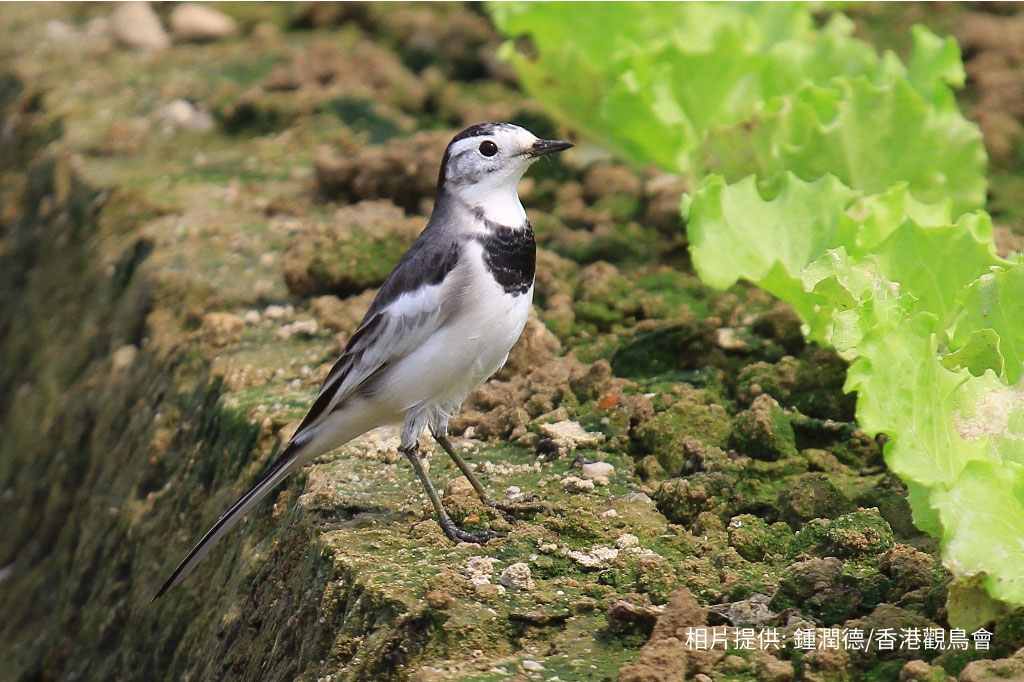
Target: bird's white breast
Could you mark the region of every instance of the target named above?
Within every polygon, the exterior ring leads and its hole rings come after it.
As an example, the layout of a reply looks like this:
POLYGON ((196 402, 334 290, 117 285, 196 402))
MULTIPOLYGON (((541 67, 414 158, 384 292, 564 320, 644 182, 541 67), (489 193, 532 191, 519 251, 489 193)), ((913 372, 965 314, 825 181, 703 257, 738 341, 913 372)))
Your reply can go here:
POLYGON ((484 263, 482 246, 474 240, 466 243, 464 253, 453 281, 458 283, 449 294, 458 298, 458 304, 447 321, 420 346, 400 361, 388 375, 394 379, 388 382, 386 399, 398 401, 398 409, 406 410, 421 406, 436 405, 447 411, 458 407, 473 388, 501 368, 524 327, 532 305, 533 286, 524 294, 512 295, 504 292, 484 263))

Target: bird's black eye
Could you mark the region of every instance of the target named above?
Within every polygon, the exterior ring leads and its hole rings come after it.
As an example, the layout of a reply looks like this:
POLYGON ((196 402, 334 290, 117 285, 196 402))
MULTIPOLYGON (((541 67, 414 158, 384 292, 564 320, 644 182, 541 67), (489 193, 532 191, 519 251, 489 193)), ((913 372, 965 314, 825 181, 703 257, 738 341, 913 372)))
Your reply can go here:
POLYGON ((495 155, 498 151, 498 147, 494 142, 489 140, 485 140, 480 144, 479 149, 481 154, 487 157, 491 157, 495 155))

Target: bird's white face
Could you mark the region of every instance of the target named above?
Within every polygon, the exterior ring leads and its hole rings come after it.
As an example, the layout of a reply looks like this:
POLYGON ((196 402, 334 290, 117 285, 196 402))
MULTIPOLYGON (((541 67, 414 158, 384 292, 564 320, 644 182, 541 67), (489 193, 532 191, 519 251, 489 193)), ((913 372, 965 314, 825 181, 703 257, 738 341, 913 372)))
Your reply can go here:
POLYGON ((445 155, 442 183, 445 189, 473 206, 496 205, 507 199, 518 201, 516 189, 519 181, 529 166, 542 155, 566 149, 572 145, 566 142, 540 139, 525 128, 510 123, 490 123, 471 127, 461 133, 450 143, 445 155))
POLYGON ((452 142, 447 151, 448 158, 445 179, 446 188, 452 190, 471 185, 487 186, 493 190, 510 184, 514 187, 531 163, 538 158, 529 155, 529 151, 538 138, 528 130, 512 124, 491 124, 486 126, 479 126, 480 132, 452 142))

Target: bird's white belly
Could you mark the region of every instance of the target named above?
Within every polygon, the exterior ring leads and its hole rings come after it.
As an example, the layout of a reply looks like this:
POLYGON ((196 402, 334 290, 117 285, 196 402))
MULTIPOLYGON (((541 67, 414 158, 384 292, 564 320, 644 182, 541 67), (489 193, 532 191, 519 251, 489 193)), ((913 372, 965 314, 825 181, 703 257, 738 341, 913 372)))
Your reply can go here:
POLYGON ((404 411, 420 407, 438 407, 447 412, 458 407, 473 388, 501 368, 524 327, 532 304, 533 288, 524 294, 513 296, 504 293, 491 278, 486 292, 470 292, 456 315, 418 348, 400 361, 389 375, 394 378, 384 390, 388 400, 404 411))

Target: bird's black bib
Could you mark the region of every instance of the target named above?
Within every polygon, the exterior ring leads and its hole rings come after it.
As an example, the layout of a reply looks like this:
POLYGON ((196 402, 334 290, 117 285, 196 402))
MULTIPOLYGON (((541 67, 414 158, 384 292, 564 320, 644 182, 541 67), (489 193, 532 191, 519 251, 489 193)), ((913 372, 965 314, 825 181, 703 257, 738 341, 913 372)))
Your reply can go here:
POLYGON ((527 293, 533 285, 535 275, 536 255, 536 243, 531 226, 527 220, 525 227, 520 229, 513 229, 502 226, 490 230, 486 236, 477 237, 484 250, 484 260, 490 273, 506 294, 516 296, 527 293))

